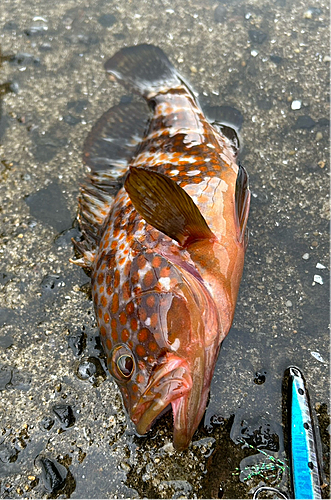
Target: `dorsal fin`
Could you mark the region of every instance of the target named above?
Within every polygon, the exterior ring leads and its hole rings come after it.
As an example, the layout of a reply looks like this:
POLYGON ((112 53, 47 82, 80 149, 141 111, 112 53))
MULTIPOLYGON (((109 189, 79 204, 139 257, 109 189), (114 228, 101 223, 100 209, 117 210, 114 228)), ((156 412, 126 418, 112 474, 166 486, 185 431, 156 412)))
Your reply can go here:
POLYGON ((247 247, 248 241, 247 221, 249 212, 250 202, 250 192, 248 182, 248 175, 244 167, 239 163, 238 168, 238 172, 236 181, 235 200, 236 211, 238 219, 238 223, 240 231, 239 237, 239 241, 244 243, 245 248, 247 247))
POLYGON ((138 144, 142 141, 150 118, 150 114, 147 105, 143 102, 132 102, 115 105, 102 115, 93 126, 84 143, 83 150, 83 158, 85 163, 90 167, 92 174, 100 177, 99 181, 106 181, 107 186, 107 179, 116 180, 121 177, 126 173, 129 162, 134 155, 138 144))
POLYGON ((128 165, 135 153, 144 136, 150 117, 147 105, 141 101, 117 105, 111 108, 102 115, 92 128, 85 141, 83 159, 89 170, 89 174, 80 189, 78 217, 84 240, 84 245, 76 246, 78 250, 85 248, 84 256, 87 252, 93 252, 98 245, 102 234, 103 224, 109 213, 116 193, 123 185, 125 175, 128 169, 128 165))
POLYGON ((181 246, 185 247, 197 240, 202 239, 214 239, 215 235, 211 231, 201 213, 189 195, 175 182, 167 176, 148 169, 131 167, 129 174, 125 182, 125 188, 129 195, 134 206, 138 212, 146 221, 157 229, 178 242, 181 246))

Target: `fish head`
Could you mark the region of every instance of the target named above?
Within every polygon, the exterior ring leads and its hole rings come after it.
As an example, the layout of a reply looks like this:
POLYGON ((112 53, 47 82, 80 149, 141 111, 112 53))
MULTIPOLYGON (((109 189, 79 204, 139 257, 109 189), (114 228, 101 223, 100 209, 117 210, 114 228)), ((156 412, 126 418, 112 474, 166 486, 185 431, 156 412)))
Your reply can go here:
POLYGON ((212 376, 219 349, 219 330, 218 317, 214 303, 202 283, 188 272, 171 264, 166 267, 169 271, 169 281, 162 280, 162 268, 153 270, 159 278, 153 288, 136 295, 131 301, 132 315, 130 336, 123 342, 115 344, 108 353, 108 369, 115 379, 121 391, 124 403, 131 419, 135 425, 138 434, 143 435, 149 430, 156 419, 168 409, 172 408, 174 425, 174 447, 179 450, 187 448, 200 422, 205 410, 212 376))

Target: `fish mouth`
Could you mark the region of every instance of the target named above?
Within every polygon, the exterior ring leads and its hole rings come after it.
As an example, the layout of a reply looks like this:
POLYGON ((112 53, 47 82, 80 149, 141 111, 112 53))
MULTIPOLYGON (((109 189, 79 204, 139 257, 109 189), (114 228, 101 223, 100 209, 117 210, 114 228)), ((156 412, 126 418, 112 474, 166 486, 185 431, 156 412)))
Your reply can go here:
POLYGON ((192 379, 187 362, 174 354, 169 353, 164 356, 164 359, 152 373, 147 387, 137 403, 132 410, 131 418, 135 425, 138 434, 143 435, 148 431, 157 417, 171 404, 174 416, 174 445, 176 449, 175 435, 182 432, 180 432, 185 424, 182 420, 183 416, 182 408, 188 406, 184 403, 189 397, 192 391, 193 384, 192 379))

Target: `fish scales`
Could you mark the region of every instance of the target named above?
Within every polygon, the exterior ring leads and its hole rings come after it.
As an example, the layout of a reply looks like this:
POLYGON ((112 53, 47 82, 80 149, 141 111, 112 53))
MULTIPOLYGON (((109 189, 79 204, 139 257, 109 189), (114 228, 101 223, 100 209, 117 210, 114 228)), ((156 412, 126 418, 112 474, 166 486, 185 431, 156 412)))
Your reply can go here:
POLYGON ((103 115, 91 132, 85 144, 84 158, 90 171, 87 183, 82 186, 79 202, 79 220, 83 236, 83 242, 74 242, 82 257, 75 263, 91 269, 92 295, 101 337, 110 371, 120 388, 126 408, 139 433, 147 432, 157 416, 171 404, 174 421, 174 445, 179 450, 187 448, 204 412, 211 380, 220 345, 231 325, 241 276, 246 245, 245 233, 249 204, 249 194, 246 171, 236 164, 233 144, 218 128, 207 120, 192 94, 162 51, 154 46, 142 45, 121 50, 105 64, 106 71, 132 90, 142 95, 149 104, 151 112, 136 108, 135 104, 111 109, 103 115), (121 117, 129 116, 125 129, 118 130, 116 114, 121 117))

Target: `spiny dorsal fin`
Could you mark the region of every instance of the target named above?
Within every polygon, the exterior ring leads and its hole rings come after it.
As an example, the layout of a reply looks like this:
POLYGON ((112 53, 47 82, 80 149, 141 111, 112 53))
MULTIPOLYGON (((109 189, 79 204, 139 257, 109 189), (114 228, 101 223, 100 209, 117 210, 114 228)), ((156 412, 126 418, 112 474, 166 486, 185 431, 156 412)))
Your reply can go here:
POLYGON ((246 230, 247 221, 249 212, 250 202, 250 192, 248 184, 248 175, 244 167, 240 163, 238 166, 238 171, 236 183, 235 200, 236 210, 240 231, 239 240, 240 242, 244 241, 246 248, 248 241, 248 233, 246 230))
POLYGON ((175 182, 167 176, 148 169, 131 167, 127 178, 124 185, 129 195, 134 206, 138 212, 146 221, 157 229, 178 242, 181 246, 185 247, 197 240, 204 239, 214 239, 215 235, 211 231, 202 215, 190 196, 175 182))

